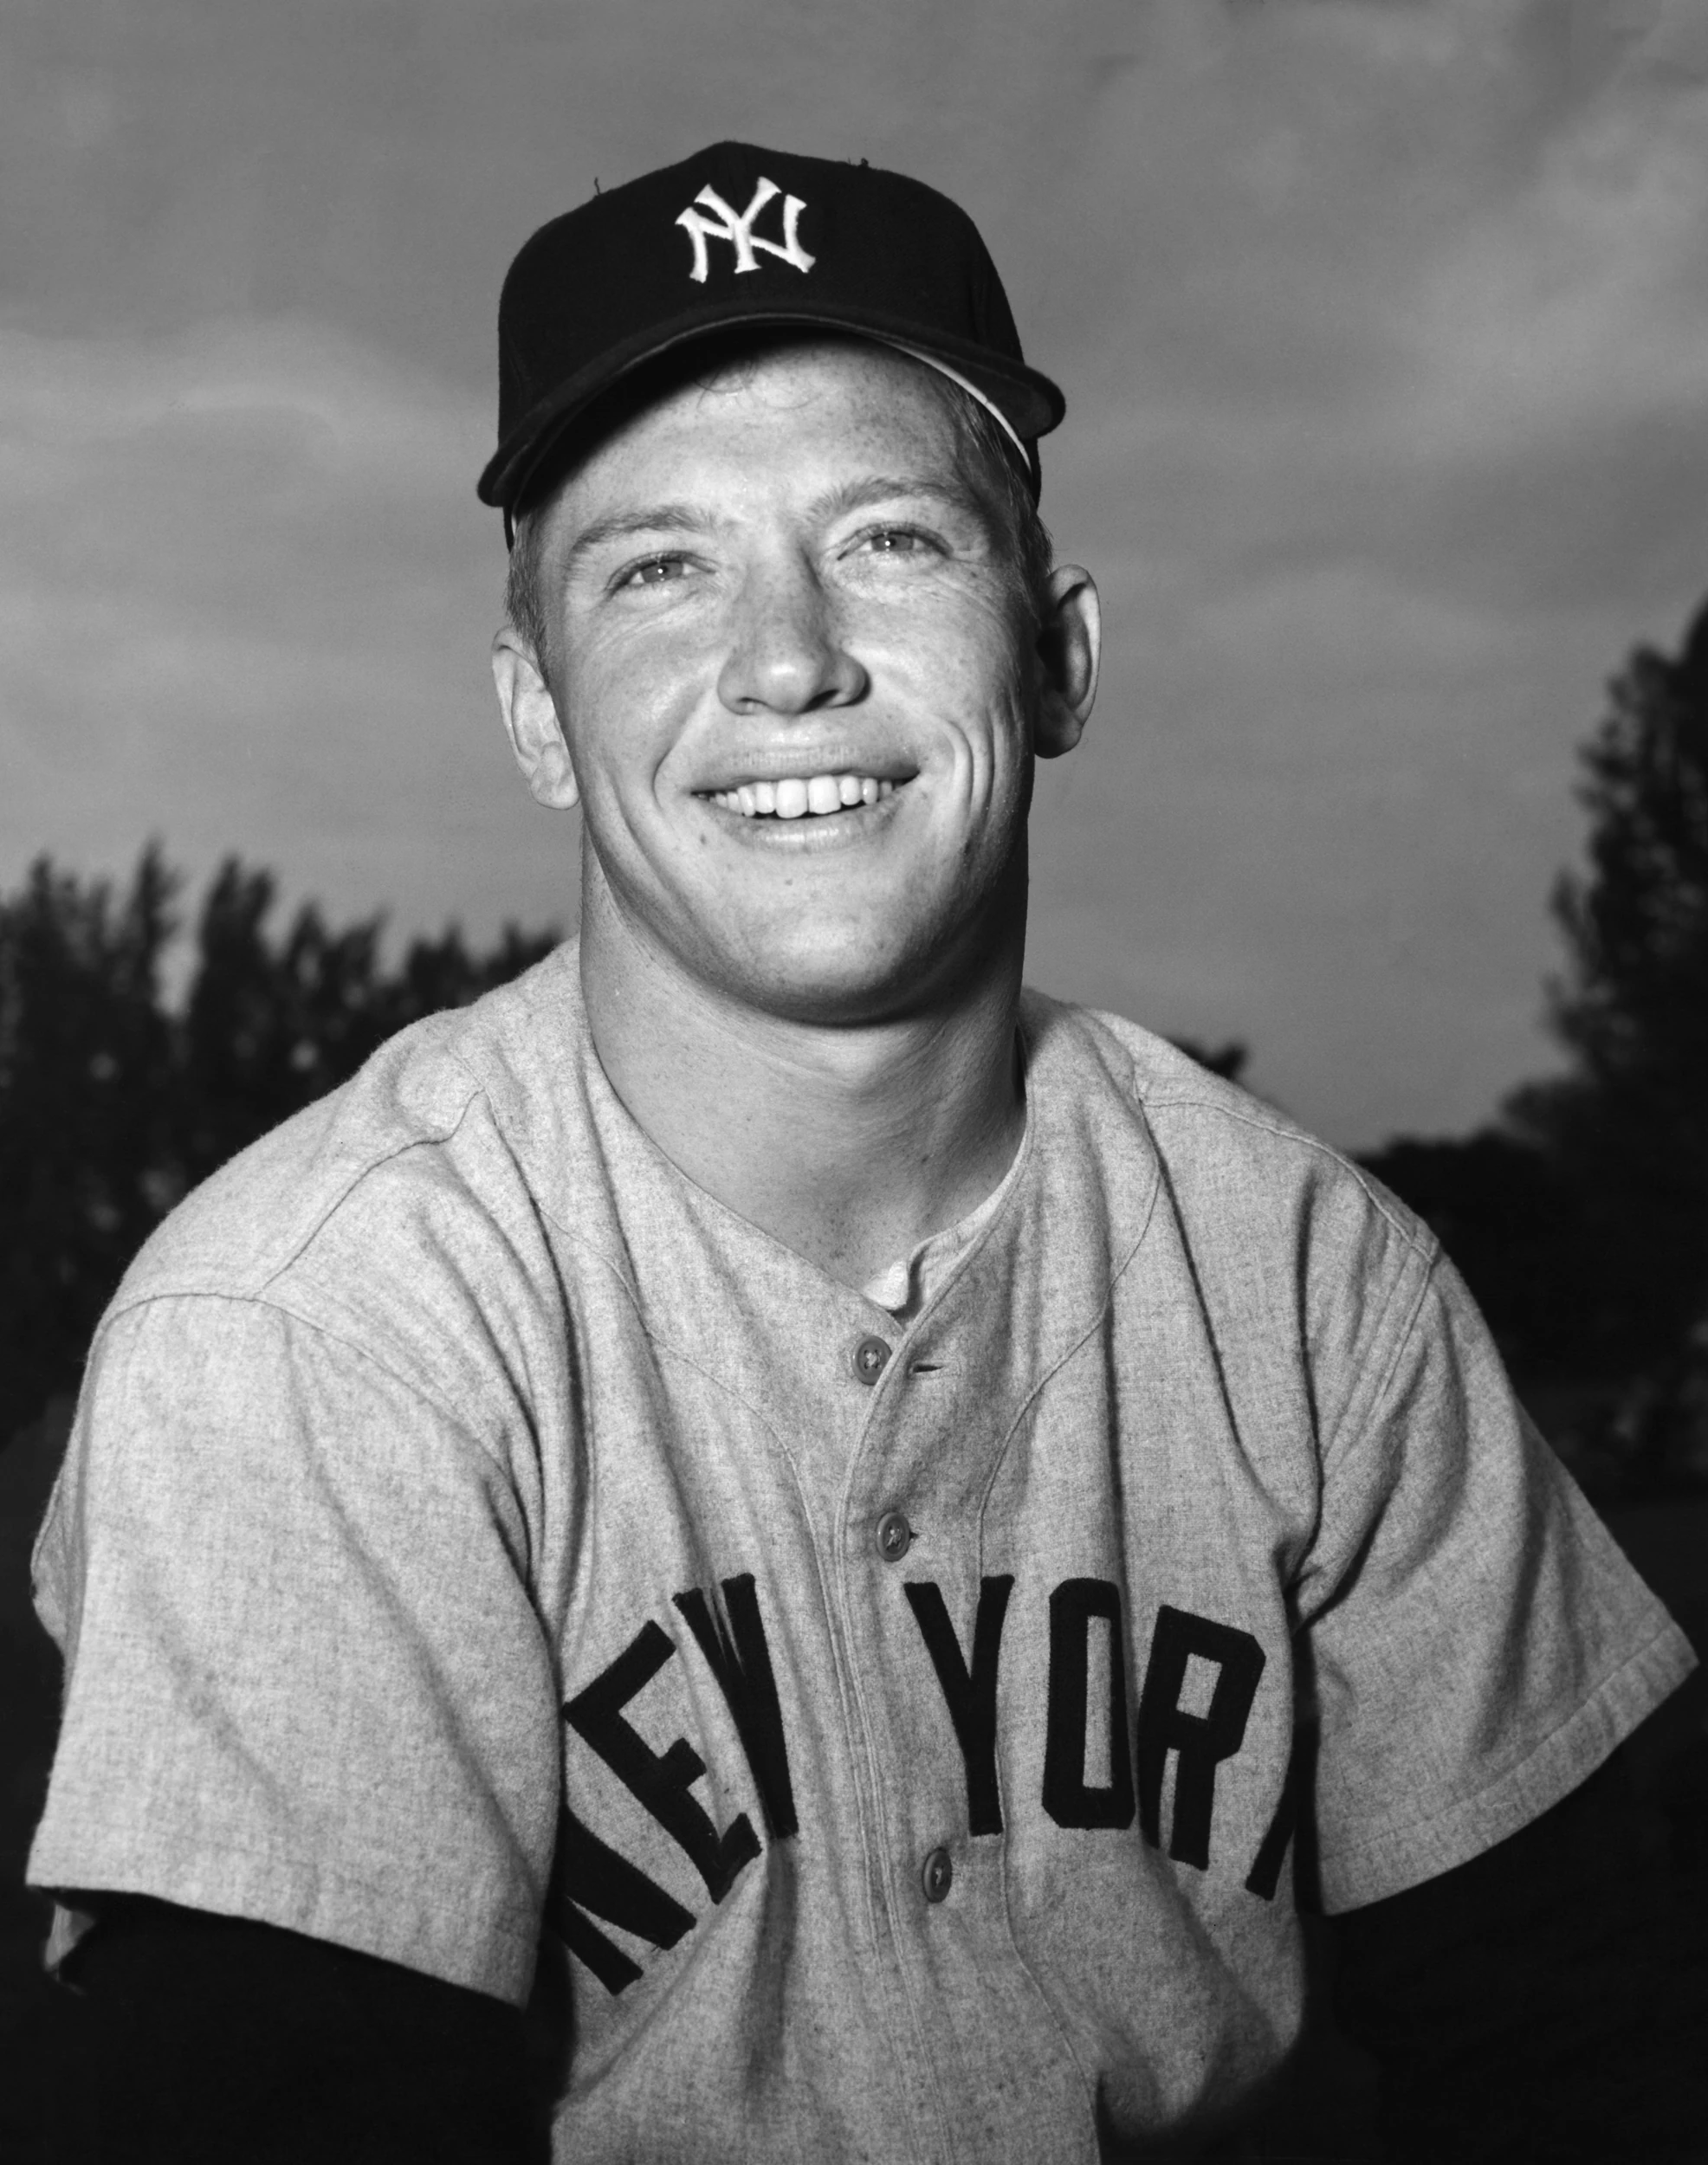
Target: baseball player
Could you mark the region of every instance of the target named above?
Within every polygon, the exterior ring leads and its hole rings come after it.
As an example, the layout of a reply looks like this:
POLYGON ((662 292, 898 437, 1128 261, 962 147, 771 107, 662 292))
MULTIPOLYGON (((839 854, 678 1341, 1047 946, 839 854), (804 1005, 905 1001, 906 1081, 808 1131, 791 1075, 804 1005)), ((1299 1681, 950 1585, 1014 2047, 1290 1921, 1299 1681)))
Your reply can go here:
POLYGON ((1090 576, 1052 563, 1037 512, 1038 439, 1062 418, 1059 391, 1025 363, 997 274, 969 219, 930 188, 878 170, 727 143, 591 200, 534 236, 501 301, 499 447, 480 484, 512 538, 508 619, 493 650, 503 723, 534 798, 584 821, 581 936, 475 1008, 420 1024, 189 1198, 141 1254, 102 1325, 37 1558, 38 1604, 67 1660, 63 1728, 29 1877, 59 1897, 51 1959, 86 1995, 100 2143, 123 2158, 1032 2161, 1213 2155, 1259 2106, 1303 2022, 1302 1904, 1340 1916, 1405 2103, 1414 2004, 1477 1994, 1476 1917, 1495 1936, 1538 1826, 1555 1906, 1625 1841, 1598 1768, 1691 1665, 1687 1649, 1517 1407, 1478 1314, 1428 1232, 1349 1163, 1134 1024, 1021 991, 1032 764, 1074 748, 1093 702, 1101 631, 1090 576))

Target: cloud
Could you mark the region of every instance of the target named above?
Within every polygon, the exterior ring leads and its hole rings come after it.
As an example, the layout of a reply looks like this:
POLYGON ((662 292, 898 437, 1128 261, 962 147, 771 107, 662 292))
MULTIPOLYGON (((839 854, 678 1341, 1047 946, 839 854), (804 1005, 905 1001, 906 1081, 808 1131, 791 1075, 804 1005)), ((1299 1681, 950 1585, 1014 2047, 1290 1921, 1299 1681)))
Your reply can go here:
POLYGON ((1162 1026, 1255 1039, 1258 1079, 1339 1139, 1467 1123, 1550 1055, 1535 1022, 1556 947, 1544 897, 1581 835, 1572 764, 1608 675, 1637 637, 1672 637, 1707 580, 1708 378, 1707 41, 1695 0, 1252 0, 869 1, 843 9, 482 0, 428 8, 406 41, 391 10, 171 0, 116 15, 100 0, 59 0, 0 31, 0 718, 10 780, 0 817, 0 876, 45 841, 77 862, 125 863, 150 828, 199 862, 238 844, 346 908, 391 900, 403 921, 558 910, 573 864, 560 827, 516 798, 494 729, 483 660, 501 569, 495 522, 471 495, 490 437, 491 320, 503 262, 533 225, 587 194, 728 133, 912 169, 968 204, 992 240, 1032 354, 1065 385, 1071 418, 1045 450, 1046 514, 1108 590, 1111 661, 1091 739, 1038 790, 1033 967, 1054 988, 1116 1000, 1162 1026))
MULTIPOLYGON (((1137 271, 1099 280, 1078 336, 1099 352, 1064 436, 1046 449, 1046 503, 1064 543, 1103 574, 1112 654, 1085 766, 1051 776, 1041 793, 1034 965, 1055 985, 1195 1034, 1252 1036, 1259 1082, 1342 1139, 1475 1120, 1512 1080, 1558 1057, 1539 1031, 1542 977, 1559 959, 1545 902, 1555 869, 1580 846, 1572 753, 1596 718, 1601 683, 1638 635, 1672 638, 1707 579, 1708 171, 1701 164, 1702 84, 1627 68, 1520 61, 1548 27, 1527 10, 1349 7, 1311 3, 1272 11, 1261 56, 1249 41, 1159 109, 1162 84, 1125 76, 1090 152, 1102 204, 1120 205, 1137 271)), ((1100 230, 1095 252, 1117 261, 1117 235, 1100 230)))
POLYGON ((478 404, 456 386, 321 325, 290 320, 213 323, 172 340, 61 339, 0 330, 0 486, 12 511, 0 532, 0 718, 9 767, 30 778, 0 815, 0 849, 10 873, 39 846, 122 863, 151 831, 201 866, 230 847, 271 861, 346 910, 391 902, 414 919, 456 908, 486 927, 501 909, 570 914, 573 856, 557 833, 528 829, 506 773, 485 679, 484 645, 497 616, 501 556, 494 523, 472 498, 489 423, 478 404), (501 902, 482 899, 485 864, 508 863, 501 902), (461 867, 463 893, 445 892, 449 867, 461 867))

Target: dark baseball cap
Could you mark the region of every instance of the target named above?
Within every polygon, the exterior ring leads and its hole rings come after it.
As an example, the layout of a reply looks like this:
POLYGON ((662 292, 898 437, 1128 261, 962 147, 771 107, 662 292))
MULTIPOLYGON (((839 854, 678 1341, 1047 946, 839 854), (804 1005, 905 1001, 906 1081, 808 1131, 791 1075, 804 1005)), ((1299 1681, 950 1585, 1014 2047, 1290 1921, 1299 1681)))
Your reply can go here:
POLYGON ((919 181, 880 169, 726 142, 603 193, 540 228, 517 255, 503 282, 499 311, 499 445, 477 486, 481 500, 512 517, 570 424, 603 392, 643 362, 684 342, 747 324, 816 326, 863 335, 910 353, 961 383, 1004 423, 1037 488, 1036 439, 1060 423, 1065 404, 1055 383, 1025 365, 1012 313, 993 263, 971 218, 947 197, 919 181))

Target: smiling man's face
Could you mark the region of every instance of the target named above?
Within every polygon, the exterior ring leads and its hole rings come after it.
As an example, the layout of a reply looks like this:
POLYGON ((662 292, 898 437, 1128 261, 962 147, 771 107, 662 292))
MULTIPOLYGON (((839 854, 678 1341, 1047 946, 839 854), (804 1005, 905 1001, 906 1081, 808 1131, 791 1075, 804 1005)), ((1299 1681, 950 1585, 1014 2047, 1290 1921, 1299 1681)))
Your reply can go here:
POLYGON ((1036 618, 944 395, 924 367, 868 343, 829 341, 781 345, 670 393, 604 440, 561 488, 538 542, 548 648, 530 722, 527 656, 500 639, 499 682, 521 759, 538 796, 583 804, 593 913, 613 908, 643 943, 717 995, 776 1014, 826 1022, 871 1021, 934 998, 1024 926, 1025 827, 1033 753, 1066 750, 1079 724, 1050 693, 1036 618), (560 727, 568 765, 540 736, 560 727))

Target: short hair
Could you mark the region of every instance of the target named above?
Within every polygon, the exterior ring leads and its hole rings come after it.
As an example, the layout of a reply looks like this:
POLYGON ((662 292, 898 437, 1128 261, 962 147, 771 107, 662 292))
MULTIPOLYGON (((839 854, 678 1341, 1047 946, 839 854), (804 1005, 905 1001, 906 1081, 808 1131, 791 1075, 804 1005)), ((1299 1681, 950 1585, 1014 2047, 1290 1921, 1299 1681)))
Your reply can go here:
MULTIPOLYGON (((744 352, 756 352, 776 343, 776 333, 747 332, 715 342, 716 355, 709 365, 701 346, 690 375, 675 356, 668 375, 640 371, 574 425, 544 462, 515 512, 504 599, 508 621, 541 662, 546 659, 548 626, 540 574, 540 550, 550 504, 568 474, 618 423, 683 381, 708 381, 744 352)), ((964 386, 922 363, 951 419, 960 459, 993 520, 1019 599, 1035 630, 1046 616, 1054 545, 1038 512, 1031 478, 1013 440, 994 414, 964 386)))

